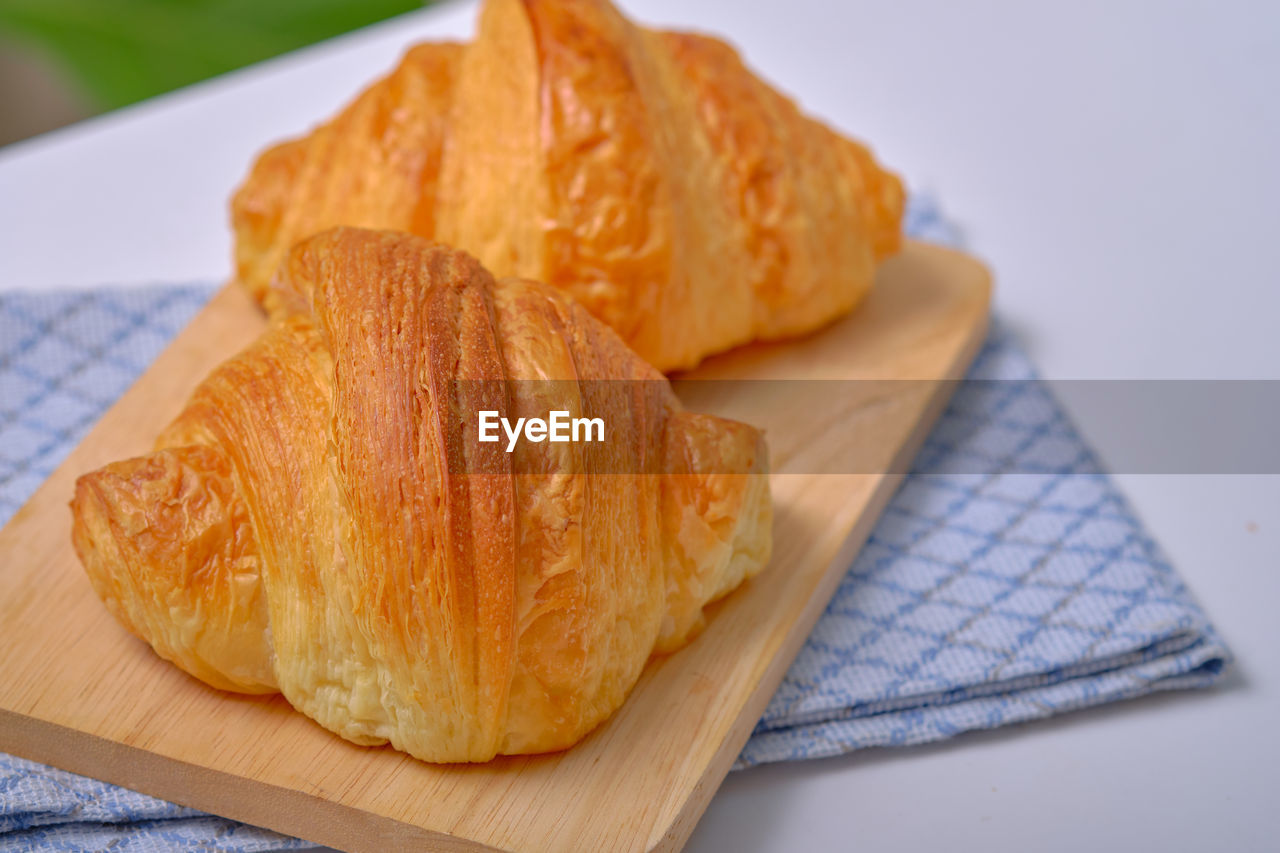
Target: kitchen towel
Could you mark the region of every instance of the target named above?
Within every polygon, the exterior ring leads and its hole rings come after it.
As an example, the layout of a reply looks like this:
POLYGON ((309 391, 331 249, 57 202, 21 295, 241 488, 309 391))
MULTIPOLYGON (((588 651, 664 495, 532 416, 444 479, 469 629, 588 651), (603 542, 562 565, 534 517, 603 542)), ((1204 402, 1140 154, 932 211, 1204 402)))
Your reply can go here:
MULTIPOLYGON (((1010 334, 996 321, 986 343, 770 704, 735 766, 830 756, 866 747, 916 744, 1167 689, 1209 686, 1231 661, 1228 650, 1010 334)), ((208 284, 90 291, 0 294, 0 523, 11 516, 96 420, 213 293, 208 284)), ((266 851, 310 846, 298 841, 10 756, 0 755, 0 848, 56 847, 62 849, 266 851)), ((955 245, 959 236, 928 200, 913 199, 907 231, 918 238, 955 245)))

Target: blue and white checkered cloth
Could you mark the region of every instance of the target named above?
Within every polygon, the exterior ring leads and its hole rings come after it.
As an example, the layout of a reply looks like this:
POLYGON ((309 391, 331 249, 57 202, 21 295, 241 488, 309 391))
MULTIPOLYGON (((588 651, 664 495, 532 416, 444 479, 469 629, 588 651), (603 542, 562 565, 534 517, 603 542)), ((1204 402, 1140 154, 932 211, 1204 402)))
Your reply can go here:
MULTIPOLYGON (((997 323, 969 376, 988 381, 963 383, 788 674, 738 760, 738 766, 828 756, 870 746, 916 744, 1167 689, 1209 686, 1222 674, 1231 656, 1168 563, 1072 426, 1013 339, 997 323)), ((78 293, 0 294, 0 521, 7 520, 95 421, 213 293, 208 285, 78 293)), ((12 757, 0 755, 0 847, 142 851, 184 849, 259 851, 305 846, 302 842, 12 757)), ((957 236, 931 205, 916 203, 909 212, 909 233, 954 244, 957 236)))

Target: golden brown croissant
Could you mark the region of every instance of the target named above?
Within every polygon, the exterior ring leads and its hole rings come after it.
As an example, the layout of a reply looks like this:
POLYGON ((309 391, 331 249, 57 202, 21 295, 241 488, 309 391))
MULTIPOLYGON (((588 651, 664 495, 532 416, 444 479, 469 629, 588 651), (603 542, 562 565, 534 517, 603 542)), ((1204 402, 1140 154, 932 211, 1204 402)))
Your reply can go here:
POLYGON ((904 195, 898 179, 879 168, 866 149, 802 114, 793 103, 753 75, 730 46, 706 36, 646 30, 630 23, 605 0, 487 0, 474 43, 417 45, 390 76, 376 83, 325 126, 263 153, 232 203, 238 277, 258 299, 267 299, 270 278, 291 243, 331 225, 404 229, 468 250, 497 273, 538 279, 568 291, 648 361, 664 371, 692 366, 707 355, 756 339, 792 336, 819 327, 856 306, 871 285, 877 263, 898 248, 904 195))
POLYGON ((209 375, 150 455, 108 465, 79 479, 73 504, 75 547, 99 595, 122 623, 187 672, 219 688, 280 693, 320 724, 360 744, 384 742, 429 761, 471 761, 568 747, 619 707, 651 654, 678 648, 700 627, 703 605, 728 593, 769 559, 771 515, 762 435, 747 425, 682 410, 665 379, 561 291, 534 282, 494 278, 469 256, 410 235, 337 228, 298 245, 282 267, 280 311, 258 341, 209 375), (490 409, 512 420, 560 410, 605 422, 606 442, 520 442, 515 450, 480 440, 475 413, 490 409))

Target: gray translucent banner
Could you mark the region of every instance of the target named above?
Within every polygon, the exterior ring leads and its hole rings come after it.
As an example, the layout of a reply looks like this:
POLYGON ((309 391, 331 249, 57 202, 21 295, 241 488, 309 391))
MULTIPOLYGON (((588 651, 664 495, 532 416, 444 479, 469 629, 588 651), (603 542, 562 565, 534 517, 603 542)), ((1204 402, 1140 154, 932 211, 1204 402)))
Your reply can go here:
MULTIPOLYGON (((1280 380, 905 380, 677 380, 671 384, 685 409, 746 422, 764 431, 773 472, 805 474, 949 473, 978 475, 1111 472, 1146 474, 1280 474, 1280 380), (1075 425, 1076 420, 1090 425, 1086 444, 1075 425)), ((459 381, 430 393, 441 398, 452 395, 449 423, 436 422, 439 446, 453 448, 447 453, 452 473, 551 473, 554 469, 597 474, 656 473, 667 469, 687 429, 705 430, 708 424, 664 415, 665 383, 654 381, 547 381, 459 381), (546 429, 529 422, 546 420, 546 429)), ((699 473, 730 472, 738 462, 703 451, 699 473)))

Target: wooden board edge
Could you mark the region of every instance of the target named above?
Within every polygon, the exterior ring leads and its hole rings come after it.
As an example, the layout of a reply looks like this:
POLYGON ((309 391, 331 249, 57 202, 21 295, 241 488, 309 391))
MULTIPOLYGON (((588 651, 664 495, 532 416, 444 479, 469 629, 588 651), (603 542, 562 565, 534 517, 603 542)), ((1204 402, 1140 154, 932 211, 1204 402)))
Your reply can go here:
MULTIPOLYGON (((693 792, 665 826, 652 833, 645 849, 649 853, 673 853, 682 849, 749 738, 751 733, 833 596, 848 567, 852 564, 891 499, 906 478, 904 473, 873 474, 878 478, 866 508, 825 570, 821 582, 802 616, 791 626, 778 654, 774 656, 744 706, 740 717, 752 720, 750 726, 731 732, 714 755, 693 792)), ((985 265, 970 256, 955 252, 974 264, 985 280, 987 309, 973 326, 948 374, 938 379, 925 411, 892 463, 890 471, 901 471, 918 452, 945 409, 956 387, 983 346, 990 326, 991 277, 985 265)))
POLYGON ((426 829, 298 791, 204 767, 0 708, 0 747, 10 754, 196 809, 315 843, 345 850, 406 851, 425 849, 464 853, 481 851, 503 853, 502 849, 426 829), (253 798, 227 792, 247 784, 255 790, 253 798))

